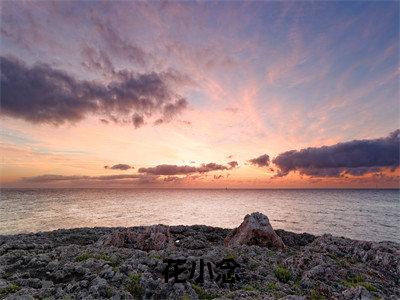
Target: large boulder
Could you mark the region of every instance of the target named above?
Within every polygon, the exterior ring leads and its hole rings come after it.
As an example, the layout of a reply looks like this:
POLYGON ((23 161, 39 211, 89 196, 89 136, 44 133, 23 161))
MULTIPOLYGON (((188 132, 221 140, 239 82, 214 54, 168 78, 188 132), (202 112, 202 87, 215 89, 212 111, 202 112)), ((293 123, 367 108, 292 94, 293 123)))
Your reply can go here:
POLYGON ((256 212, 251 214, 246 215, 241 225, 237 228, 231 231, 226 237, 224 241, 225 246, 246 245, 256 245, 266 247, 271 247, 283 250, 287 249, 281 238, 276 234, 271 225, 269 221, 268 217, 259 212, 256 212))
POLYGON ((171 238, 169 227, 164 225, 154 225, 152 226, 145 227, 140 230, 134 230, 130 228, 119 230, 106 236, 97 243, 105 246, 126 247, 138 249, 145 251, 154 250, 159 250, 164 249, 168 247, 173 247, 173 242, 171 238))

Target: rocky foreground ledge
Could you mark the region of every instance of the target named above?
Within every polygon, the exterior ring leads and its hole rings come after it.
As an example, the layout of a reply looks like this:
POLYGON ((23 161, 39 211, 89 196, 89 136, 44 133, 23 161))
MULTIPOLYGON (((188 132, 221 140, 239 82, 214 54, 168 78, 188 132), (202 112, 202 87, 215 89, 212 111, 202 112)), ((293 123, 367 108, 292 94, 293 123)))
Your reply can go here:
POLYGON ((392 242, 376 242, 358 241, 329 235, 315 236, 306 233, 297 234, 281 230, 273 230, 266 216, 259 213, 247 215, 241 226, 233 230, 198 225, 192 226, 170 226, 159 225, 147 227, 117 228, 89 228, 62 230, 42 233, 0 236, 0 298, 13 299, 45 298, 78 299, 148 299, 279 299, 400 299, 400 244, 392 242), (232 283, 226 283, 221 272, 223 260, 236 264, 232 283), (170 265, 171 269, 167 273, 168 260, 182 259, 181 263, 170 265), (174 268, 177 264, 182 272, 174 278, 174 268), (166 283, 166 273, 169 277, 166 283))

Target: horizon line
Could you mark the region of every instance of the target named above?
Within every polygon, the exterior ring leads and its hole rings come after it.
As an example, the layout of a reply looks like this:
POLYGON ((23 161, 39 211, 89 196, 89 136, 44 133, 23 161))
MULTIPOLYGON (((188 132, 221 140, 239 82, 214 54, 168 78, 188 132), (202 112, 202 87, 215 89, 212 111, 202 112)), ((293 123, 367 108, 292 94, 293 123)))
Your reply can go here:
POLYGON ((12 189, 17 190, 28 190, 51 189, 57 190, 66 189, 77 189, 114 189, 137 190, 399 190, 400 192, 400 187, 381 187, 383 188, 375 187, 364 188, 362 187, 348 187, 338 188, 334 187, 330 188, 289 188, 291 187, 283 188, 211 188, 196 188, 174 187, 0 187, 0 190, 12 189))

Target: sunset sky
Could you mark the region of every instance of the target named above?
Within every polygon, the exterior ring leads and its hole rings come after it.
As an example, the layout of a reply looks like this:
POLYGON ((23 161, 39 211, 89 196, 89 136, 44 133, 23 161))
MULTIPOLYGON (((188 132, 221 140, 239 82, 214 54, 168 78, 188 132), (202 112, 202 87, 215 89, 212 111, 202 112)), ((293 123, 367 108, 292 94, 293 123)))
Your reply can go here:
POLYGON ((399 87, 399 1, 331 2, 247 2, 241 1, 193 2, 29 1, 1 1, 1 150, 1 187, 163 187, 196 188, 337 188, 399 187, 400 96, 399 87))

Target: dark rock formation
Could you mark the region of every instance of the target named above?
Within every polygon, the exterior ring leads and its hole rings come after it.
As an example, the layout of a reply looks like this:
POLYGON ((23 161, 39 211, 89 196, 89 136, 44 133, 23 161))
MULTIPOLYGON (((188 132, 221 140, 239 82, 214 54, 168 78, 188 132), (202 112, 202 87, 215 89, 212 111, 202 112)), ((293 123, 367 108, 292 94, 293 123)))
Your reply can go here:
POLYGON ((276 234, 271 225, 269 221, 268 217, 258 212, 256 212, 245 216, 244 220, 239 227, 231 231, 225 239, 224 242, 225 246, 250 245, 254 245, 266 247, 273 247, 278 249, 285 250, 286 247, 281 238, 276 234))
POLYGON ((98 243, 98 245, 121 247, 125 247, 139 249, 144 251, 155 250, 159 250, 164 249, 168 247, 173 247, 173 241, 172 243, 169 227, 164 225, 155 225, 147 227, 141 228, 141 230, 136 230, 129 228, 118 230, 102 238, 98 243))
POLYGON ((254 245, 238 245, 226 248, 222 242, 231 230, 200 225, 191 226, 112 228, 83 228, 31 234, 0 236, 0 299, 180 299, 298 299, 400 299, 400 244, 393 242, 376 242, 360 241, 326 235, 316 237, 308 234, 298 234, 280 230, 276 231, 288 248, 285 252, 254 245), (214 271, 220 271, 216 264, 227 258, 231 258, 240 265, 235 271, 240 280, 232 284, 225 284, 210 278, 208 266, 214 271), (176 283, 172 277, 166 284, 164 278, 165 260, 178 258, 187 262, 179 267, 188 270, 179 276, 185 279, 186 283, 176 283), (200 259, 204 259, 204 283, 200 284, 195 281, 200 274, 200 259), (190 271, 196 262, 194 276, 190 278, 190 271))
POLYGON ((357 287, 351 288, 344 291, 341 296, 345 300, 352 300, 356 299, 367 300, 372 300, 376 299, 369 293, 367 289, 361 286, 359 286, 357 287))
POLYGON ((278 229, 274 231, 276 232, 276 234, 281 238, 283 242, 287 247, 294 248, 298 248, 306 245, 312 242, 316 238, 314 235, 307 233, 300 233, 302 234, 285 231, 285 230, 278 229))

